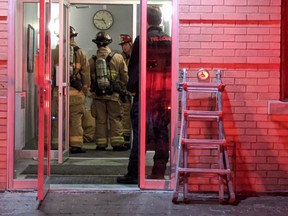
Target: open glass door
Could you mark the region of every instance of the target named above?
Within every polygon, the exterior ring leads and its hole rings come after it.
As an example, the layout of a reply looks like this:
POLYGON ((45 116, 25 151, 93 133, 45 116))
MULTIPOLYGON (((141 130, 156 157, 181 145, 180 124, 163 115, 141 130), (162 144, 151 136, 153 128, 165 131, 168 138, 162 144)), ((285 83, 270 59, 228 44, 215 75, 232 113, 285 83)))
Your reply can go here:
POLYGON ((67 1, 60 0, 59 5, 55 4, 52 6, 59 6, 59 23, 56 21, 51 19, 51 9, 52 7, 51 0, 48 2, 40 1, 39 48, 39 73, 38 78, 39 90, 38 97, 39 101, 38 108, 38 140, 39 144, 38 159, 38 200, 43 200, 49 187, 48 178, 50 175, 50 159, 51 153, 50 149, 59 151, 57 151, 58 164, 62 164, 69 152, 69 103, 68 80, 69 64, 68 60, 69 54, 69 38, 67 30, 69 25, 68 22, 68 9, 69 5, 67 1), (51 51, 51 38, 57 31, 57 37, 59 37, 59 41, 57 47, 51 51))
POLYGON ((69 156, 69 91, 68 84, 69 62, 69 33, 67 30, 69 26, 68 12, 69 8, 69 2, 61 0, 59 2, 59 16, 54 21, 54 25, 53 34, 59 39, 55 49, 53 49, 52 54, 52 65, 53 81, 52 116, 52 149, 56 149, 58 153, 56 157, 58 158, 58 164, 62 164, 69 156))
POLYGON ((177 117, 177 93, 176 84, 178 75, 176 55, 175 36, 176 32, 174 26, 175 20, 173 10, 176 10, 172 0, 161 2, 154 0, 151 1, 141 0, 141 15, 140 60, 140 111, 141 115, 139 115, 140 121, 140 189, 155 189, 168 190, 172 188, 173 170, 170 168, 173 167, 173 148, 177 133, 176 129, 177 117))
POLYGON ((51 5, 51 1, 40 0, 39 9, 39 44, 38 67, 38 195, 37 199, 41 201, 43 200, 49 188, 48 178, 50 174, 50 148, 51 144, 50 135, 50 128, 51 124, 50 117, 50 103, 51 93, 50 95, 51 87, 50 89, 51 81, 50 83, 51 77, 51 61, 50 56, 51 52, 50 47, 50 33, 48 28, 50 20, 51 5))

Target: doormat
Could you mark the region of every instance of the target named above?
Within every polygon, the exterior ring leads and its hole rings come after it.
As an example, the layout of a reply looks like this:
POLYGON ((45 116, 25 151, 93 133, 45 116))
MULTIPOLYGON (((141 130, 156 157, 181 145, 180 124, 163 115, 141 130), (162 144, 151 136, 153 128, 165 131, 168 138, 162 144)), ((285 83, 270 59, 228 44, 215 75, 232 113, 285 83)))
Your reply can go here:
POLYGON ((70 154, 69 157, 77 158, 80 157, 98 158, 129 158, 130 152, 130 150, 126 151, 114 151, 111 149, 109 149, 105 151, 97 151, 94 149, 86 149, 88 150, 84 153, 76 154, 70 154))
MULTIPOLYGON (((51 174, 54 175, 123 175, 127 173, 127 165, 123 166, 108 166, 102 165, 104 166, 94 165, 51 165, 51 174)), ((38 171, 38 166, 36 165, 28 165, 22 172, 21 174, 29 175, 33 174, 37 175, 38 171)), ((46 165, 44 169, 45 171, 46 169, 46 165)))
MULTIPOLYGON (((72 176, 72 175, 77 176, 79 175, 84 176, 92 175, 93 176, 121 176, 126 174, 127 172, 127 165, 123 166, 109 166, 105 165, 101 166, 97 165, 51 165, 51 175, 72 176)), ((28 165, 21 173, 21 175, 37 175, 38 171, 38 165, 28 165)), ((151 173, 152 167, 150 167, 152 166, 146 167, 146 173, 151 173)), ((170 173, 170 167, 167 167, 165 174, 165 175, 169 175, 170 173)), ((46 174, 46 169, 47 171, 46 165, 44 169, 45 171, 45 176, 46 174)))

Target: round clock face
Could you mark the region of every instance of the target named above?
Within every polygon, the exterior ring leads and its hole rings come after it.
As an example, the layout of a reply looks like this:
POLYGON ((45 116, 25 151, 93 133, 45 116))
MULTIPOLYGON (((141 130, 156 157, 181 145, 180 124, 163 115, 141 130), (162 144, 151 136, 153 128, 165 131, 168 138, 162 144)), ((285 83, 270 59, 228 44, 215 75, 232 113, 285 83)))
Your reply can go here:
POLYGON ((105 30, 109 29, 112 25, 114 20, 112 15, 109 11, 105 10, 100 10, 96 12, 93 18, 93 22, 96 28, 100 29, 101 30, 105 30))

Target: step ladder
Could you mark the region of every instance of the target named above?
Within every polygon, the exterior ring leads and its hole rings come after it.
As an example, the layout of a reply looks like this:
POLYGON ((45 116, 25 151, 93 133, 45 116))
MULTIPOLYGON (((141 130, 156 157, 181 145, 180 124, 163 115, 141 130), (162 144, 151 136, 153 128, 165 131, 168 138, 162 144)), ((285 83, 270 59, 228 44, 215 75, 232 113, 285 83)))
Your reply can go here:
POLYGON ((186 82, 186 69, 181 69, 182 83, 178 83, 178 91, 182 92, 181 111, 181 124, 179 141, 176 154, 175 186, 174 188, 172 202, 176 204, 179 203, 179 194, 182 194, 184 203, 189 203, 188 194, 188 178, 205 176, 210 177, 218 177, 219 187, 219 202, 222 204, 227 202, 231 204, 235 203, 235 195, 233 187, 231 171, 229 165, 229 161, 224 131, 222 118, 223 114, 222 109, 222 93, 225 87, 221 81, 221 70, 216 70, 216 82, 186 82), (217 164, 216 168, 192 168, 188 166, 188 152, 191 150, 196 150, 203 149, 213 150, 217 152, 217 164), (217 139, 190 139, 191 136, 188 137, 187 128, 190 121, 201 121, 216 122, 217 135, 216 135, 217 139), (187 102, 189 94, 208 93, 215 95, 215 108, 213 111, 193 110, 189 109, 187 102), (226 198, 224 193, 225 189, 227 192, 226 198))

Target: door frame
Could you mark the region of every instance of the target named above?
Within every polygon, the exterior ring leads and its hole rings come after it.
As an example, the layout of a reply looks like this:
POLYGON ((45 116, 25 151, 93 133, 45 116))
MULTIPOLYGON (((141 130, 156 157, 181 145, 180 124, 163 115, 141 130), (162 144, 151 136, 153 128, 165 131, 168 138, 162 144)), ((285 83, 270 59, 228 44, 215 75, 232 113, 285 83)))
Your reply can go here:
MULTIPOLYGON (((15 26, 23 22, 23 17, 19 16, 15 19, 16 8, 19 14, 23 14, 24 3, 38 3, 40 0, 19 0, 17 1, 11 0, 8 1, 9 6, 8 20, 8 33, 9 37, 8 42, 8 81, 8 99, 7 106, 8 104, 7 117, 7 153, 8 157, 7 162, 7 180, 6 189, 29 189, 33 190, 37 188, 38 180, 36 179, 28 179, 30 180, 22 179, 14 179, 14 165, 15 151, 14 147, 15 141, 15 112, 14 112, 16 104, 15 103, 15 88, 16 84, 15 71, 17 70, 21 70, 22 64, 15 65, 15 61, 22 59, 22 53, 20 56, 16 56, 15 47, 15 36, 16 32, 15 30, 15 26), (22 7, 18 7, 19 4, 22 7)), ((18 37, 17 38, 18 40, 23 41, 23 31, 21 27, 17 33, 18 37)), ((23 52, 22 45, 16 50, 21 53, 23 52)))
POLYGON ((39 44, 38 67, 38 132, 38 193, 37 198, 39 201, 43 201, 50 188, 50 185, 48 181, 50 176, 50 160, 51 138, 51 118, 51 114, 50 110, 51 104, 51 52, 50 31, 47 35, 47 28, 49 23, 51 19, 51 8, 52 0, 49 0, 46 4, 46 0, 40 0, 39 15, 40 13, 39 26, 39 44))
MULTIPOLYGON (((9 80, 13 80, 8 85, 8 120, 9 118, 7 129, 9 132, 7 136, 7 141, 8 145, 7 152, 8 156, 7 184, 7 188, 14 189, 29 188, 33 189, 37 188, 38 180, 21 180, 13 178, 14 160, 14 147, 15 119, 13 110, 15 106, 15 76, 13 71, 15 71, 14 59, 15 51, 14 53, 15 45, 15 31, 14 27, 15 23, 14 15, 16 6, 20 1, 23 6, 23 2, 40 2, 37 0, 20 0, 17 2, 9 0, 9 9, 8 32, 11 37, 9 38, 8 45, 9 50, 8 61, 9 80)), ((175 86, 175 91, 172 90, 172 94, 171 109, 176 111, 171 113, 171 153, 170 157, 171 163, 171 167, 175 162, 174 150, 175 142, 177 145, 177 126, 178 100, 176 85, 178 78, 179 63, 178 56, 178 49, 177 51, 178 43, 178 15, 177 13, 178 9, 178 0, 171 0, 172 2, 173 13, 172 24, 172 72, 173 70, 172 79, 172 87, 175 86)), ((140 189, 163 189, 168 190, 172 189, 174 178, 174 172, 171 173, 171 180, 167 181, 155 181, 147 180, 143 174, 145 172, 145 163, 143 164, 143 148, 140 157, 141 159, 140 166, 142 170, 140 174, 141 176, 139 185, 140 189), (143 167, 144 165, 144 172, 143 171, 143 167)), ((140 6, 143 13, 145 4, 147 7, 147 0, 142 0, 136 1, 132 0, 128 1, 123 0, 123 2, 133 4, 133 10, 136 10, 135 2, 140 3, 140 6)), ((75 4, 81 0, 70 0, 70 4, 75 4)), ((93 0, 98 4, 108 3, 104 1, 93 0)), ((95 2, 84 0, 80 3, 89 3, 91 4, 95 2)), ((109 4, 116 4, 120 2, 116 0, 109 2, 109 4)), ((147 24, 141 25, 142 32, 146 28, 147 24)), ((137 32, 134 24, 133 33, 137 32)), ((136 17, 136 12, 133 12, 133 17, 136 17)), ((141 125, 144 122, 142 118, 141 125)), ((143 133, 140 137, 143 139, 143 133)), ((140 19, 143 20, 144 16, 140 19)))
POLYGON ((58 132, 58 164, 62 164, 69 156, 69 78, 68 80, 69 66, 68 57, 70 56, 70 52, 69 45, 70 47, 69 26, 70 26, 69 19, 69 14, 70 0, 59 0, 59 59, 59 68, 58 78, 59 82, 58 91, 58 132), (64 29, 65 25, 64 26, 64 21, 66 21, 67 26, 65 33, 65 37, 62 30, 61 32, 60 29, 64 29), (63 57, 64 49, 67 54, 67 58, 64 62, 63 57), (63 70, 65 74, 65 82, 63 82, 63 70), (63 130, 64 129, 63 125, 66 126, 64 135, 63 130), (64 45, 64 38, 68 39, 67 40, 64 45), (64 149, 63 146, 63 134, 64 136, 64 149), (64 10, 67 12, 63 14, 64 10), (64 102, 64 108, 63 105, 63 100, 64 102), (64 70, 59 69, 64 68, 64 70), (63 15, 66 14, 66 17, 63 15), (65 110, 65 113, 62 111, 65 110), (65 63, 65 65, 62 64, 65 63))
MULTIPOLYGON (((171 0, 172 10, 172 32, 171 30, 172 44, 171 67, 171 110, 174 110, 171 113, 171 120, 170 133, 171 137, 170 142, 170 160, 171 172, 169 180, 153 180, 145 178, 146 172, 146 113, 142 111, 146 109, 146 73, 141 73, 140 82, 141 83, 140 88, 140 110, 141 116, 139 113, 140 119, 140 123, 139 128, 141 128, 140 133, 140 141, 139 146, 140 152, 140 156, 139 160, 140 164, 140 189, 172 190, 174 185, 175 170, 171 168, 174 167, 176 161, 175 157, 177 142, 178 144, 177 133, 178 123, 177 119, 178 109, 178 94, 177 90, 176 85, 178 81, 178 73, 179 69, 178 60, 177 40, 178 36, 178 21, 177 23, 178 18, 177 14, 178 8, 178 0, 171 0)), ((141 36, 140 41, 140 54, 141 58, 140 65, 140 71, 146 71, 147 33, 147 6, 148 0, 141 0, 140 9, 141 19, 140 23, 141 27, 140 32, 141 36)))

